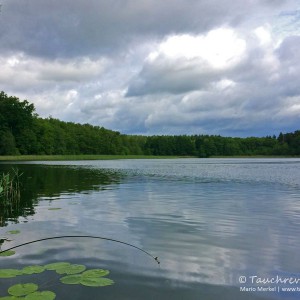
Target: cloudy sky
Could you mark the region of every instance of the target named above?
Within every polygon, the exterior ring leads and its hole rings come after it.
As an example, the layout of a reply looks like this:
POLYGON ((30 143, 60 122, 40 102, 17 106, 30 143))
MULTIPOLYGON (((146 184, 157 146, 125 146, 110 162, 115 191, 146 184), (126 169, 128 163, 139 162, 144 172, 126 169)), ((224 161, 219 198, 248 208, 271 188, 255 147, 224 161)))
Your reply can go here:
POLYGON ((0 0, 1 5, 0 20, 0 90, 34 103, 38 114, 42 117, 51 116, 62 120, 97 125, 129 134, 219 134, 225 136, 262 136, 294 131, 300 129, 300 6, 299 0, 153 0, 0 0))

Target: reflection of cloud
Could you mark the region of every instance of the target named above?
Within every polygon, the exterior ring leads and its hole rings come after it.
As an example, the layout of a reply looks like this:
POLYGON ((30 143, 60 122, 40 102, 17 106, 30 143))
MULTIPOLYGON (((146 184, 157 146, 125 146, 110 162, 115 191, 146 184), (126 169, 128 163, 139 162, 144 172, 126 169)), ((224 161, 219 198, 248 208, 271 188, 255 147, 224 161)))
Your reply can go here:
MULTIPOLYGON (((272 159, 265 161, 263 169, 257 174, 257 160, 216 160, 186 160, 144 161, 144 169, 138 168, 140 161, 103 161, 95 162, 94 168, 106 168, 118 170, 123 174, 118 185, 109 185, 107 189, 86 194, 76 194, 76 205, 70 205, 73 200, 69 199, 56 200, 51 203, 52 207, 63 207, 58 211, 48 211, 48 202, 40 202, 34 222, 21 225, 32 233, 27 237, 40 236, 46 234, 57 235, 71 234, 104 236, 124 241, 142 248, 161 259, 160 276, 183 285, 193 282, 230 286, 236 286, 238 277, 252 271, 259 275, 267 275, 279 269, 292 273, 300 260, 295 256, 299 247, 298 234, 300 217, 297 205, 299 185, 297 180, 299 176, 298 159, 293 160, 289 163, 272 159)), ((107 259, 133 263, 138 255, 119 247, 108 247, 100 254, 107 259)), ((89 241, 87 245, 80 245, 84 257, 97 257, 97 243, 89 241)), ((157 276, 151 267, 145 265, 140 272, 153 276, 157 276)), ((76 254, 76 249, 68 250, 71 254, 76 254)), ((144 263, 142 258, 139 263, 144 263)))
MULTIPOLYGON (((289 263, 281 263, 281 259, 286 256, 283 248, 287 241, 294 243, 294 232, 285 232, 290 220, 282 217, 283 207, 292 200, 288 195, 283 199, 280 192, 269 195, 267 186, 253 182, 251 186, 255 188, 255 192, 247 193, 247 186, 238 181, 230 188, 226 182, 214 182, 213 187, 208 183, 187 181, 182 184, 176 184, 176 180, 172 181, 165 179, 145 179, 144 184, 139 183, 138 190, 132 186, 137 182, 126 183, 126 188, 112 191, 115 199, 125 212, 121 220, 127 224, 134 239, 138 238, 144 248, 158 255, 162 262, 162 270, 166 277, 176 280, 202 282, 229 285, 237 285, 237 276, 250 269, 254 269, 259 274, 269 274, 277 264, 284 268, 290 268, 289 263), (281 218, 281 223, 276 222, 281 218)), ((279 184, 280 178, 276 177, 270 178, 270 169, 262 176, 268 181, 279 184)), ((239 181, 243 176, 242 170, 236 170, 239 181)), ((251 173, 251 166, 245 169, 245 175, 251 173)), ((287 251, 294 251, 297 243, 287 251)), ((205 169, 200 171, 205 174, 205 169)), ((282 183, 286 183, 284 177, 282 183)))
MULTIPOLYGON (((156 218, 150 219, 145 217, 144 219, 134 218, 129 218, 127 221, 132 232, 143 237, 143 245, 154 253, 158 253, 162 263, 161 267, 166 277, 184 282, 195 282, 213 284, 228 284, 232 271, 240 267, 245 267, 243 260, 244 251, 237 249, 227 249, 212 243, 207 239, 204 228, 198 228, 190 224, 188 220, 184 221, 185 220, 176 216, 172 222, 171 217, 166 215, 165 220, 161 218, 156 218)), ((200 218, 204 225, 207 221, 200 216, 200 218)))

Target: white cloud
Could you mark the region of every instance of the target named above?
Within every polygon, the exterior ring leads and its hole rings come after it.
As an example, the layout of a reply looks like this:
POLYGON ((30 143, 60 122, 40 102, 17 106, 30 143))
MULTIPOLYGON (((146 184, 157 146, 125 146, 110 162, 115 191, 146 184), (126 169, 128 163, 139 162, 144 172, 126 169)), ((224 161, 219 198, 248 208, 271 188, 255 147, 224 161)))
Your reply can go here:
POLYGON ((199 129, 203 132, 208 133, 244 134, 254 128, 265 134, 271 134, 270 128, 290 127, 295 121, 281 118, 280 122, 276 124, 280 116, 289 114, 294 116, 298 113, 299 97, 293 102, 281 100, 291 93, 299 95, 300 91, 296 82, 296 74, 300 74, 297 60, 298 40, 285 41, 278 46, 276 38, 272 33, 272 29, 268 24, 254 28, 248 32, 240 32, 231 28, 223 28, 215 29, 204 35, 194 36, 189 35, 168 37, 160 43, 155 51, 151 51, 145 60, 142 70, 132 79, 126 96, 146 101, 151 97, 157 99, 155 108, 148 113, 145 123, 147 128, 164 132, 170 132, 183 133, 182 128, 188 128, 193 132, 197 133, 199 129), (214 39, 219 36, 223 38, 214 39))
POLYGON ((239 37, 237 33, 232 29, 228 28, 220 28, 208 32, 207 34, 195 36, 189 35, 172 35, 158 45, 156 50, 151 52, 145 60, 143 68, 139 74, 133 79, 128 89, 128 96, 132 96, 162 92, 179 93, 203 88, 211 81, 215 81, 222 80, 223 74, 233 69, 246 59, 246 43, 245 39, 239 37))
POLYGON ((298 96, 287 97, 282 99, 281 104, 282 102, 282 109, 277 111, 276 115, 274 115, 274 118, 283 121, 291 121, 294 119, 299 120, 300 114, 300 95, 296 95, 298 96))
POLYGON ((229 79, 224 78, 226 79, 221 79, 220 81, 213 83, 213 84, 217 90, 222 90, 220 91, 225 92, 227 90, 231 88, 234 88, 236 85, 237 84, 233 81, 229 79))
POLYGON ((49 62, 44 62, 40 63, 37 69, 38 77, 43 80, 58 81, 75 81, 80 82, 93 79, 98 76, 101 76, 108 66, 109 64, 108 59, 102 58, 96 60, 92 60, 89 58, 84 57, 74 60, 70 61, 66 60, 57 60, 49 62))
POLYGON ((272 38, 269 30, 264 27, 265 26, 261 26, 257 28, 254 31, 259 40, 261 45, 264 46, 264 45, 268 45, 272 42, 272 38))
POLYGON ((220 28, 213 30, 204 35, 193 36, 188 34, 182 35, 175 35, 170 37, 165 41, 159 45, 159 49, 155 52, 150 53, 148 57, 149 63, 153 63, 161 57, 173 61, 182 60, 193 63, 196 59, 196 63, 201 61, 204 67, 216 69, 224 69, 232 67, 242 59, 245 52, 246 46, 245 40, 237 37, 233 29, 226 28, 220 28))
POLYGON ((4 56, 0 58, 1 67, 0 74, 0 83, 4 84, 8 82, 12 82, 17 86, 15 87, 26 85, 34 86, 35 85, 44 82, 55 82, 59 83, 68 82, 81 82, 93 79, 98 76, 101 76, 108 66, 110 62, 105 58, 100 58, 96 60, 91 60, 90 58, 84 57, 73 60, 62 59, 58 60, 49 60, 49 61, 34 57, 27 56, 23 53, 18 53, 6 57, 4 56))

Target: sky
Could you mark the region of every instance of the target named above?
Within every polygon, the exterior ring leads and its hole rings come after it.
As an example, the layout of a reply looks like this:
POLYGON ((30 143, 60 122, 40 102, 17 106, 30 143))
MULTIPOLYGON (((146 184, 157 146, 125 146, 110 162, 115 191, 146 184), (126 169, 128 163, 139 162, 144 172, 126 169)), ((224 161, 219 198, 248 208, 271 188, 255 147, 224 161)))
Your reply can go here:
POLYGON ((0 18, 0 90, 33 103, 40 117, 51 117, 78 123, 87 123, 128 134, 156 135, 203 134, 229 136, 264 136, 300 130, 300 0, 163 0, 46 0, 0 0, 1 7, 0 18))

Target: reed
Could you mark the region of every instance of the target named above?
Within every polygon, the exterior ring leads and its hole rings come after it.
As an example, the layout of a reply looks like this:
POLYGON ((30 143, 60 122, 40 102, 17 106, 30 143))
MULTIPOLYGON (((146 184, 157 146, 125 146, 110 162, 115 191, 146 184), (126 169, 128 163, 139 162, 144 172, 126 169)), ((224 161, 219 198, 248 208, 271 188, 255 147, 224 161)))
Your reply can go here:
POLYGON ((22 175, 17 168, 12 168, 12 170, 6 173, 2 173, 2 175, 0 175, 0 206, 4 207, 8 205, 12 205, 14 202, 19 201, 20 197, 20 178, 22 175))

